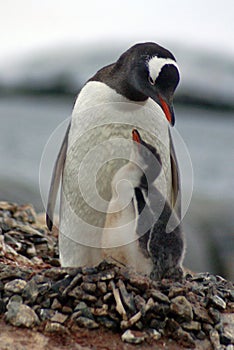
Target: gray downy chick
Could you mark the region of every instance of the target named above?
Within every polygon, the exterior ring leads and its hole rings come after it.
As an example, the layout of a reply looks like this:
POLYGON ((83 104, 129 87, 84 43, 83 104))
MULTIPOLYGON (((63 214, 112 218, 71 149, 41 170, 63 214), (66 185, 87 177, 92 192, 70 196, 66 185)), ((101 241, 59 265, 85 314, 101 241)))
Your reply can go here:
POLYGON ((133 133, 133 140, 139 145, 135 151, 135 156, 138 160, 144 172, 139 180, 139 186, 134 189, 137 206, 137 226, 136 231, 139 236, 139 244, 144 254, 152 260, 153 264, 153 268, 150 274, 151 278, 157 280, 164 278, 168 278, 177 280, 181 279, 183 275, 182 264, 184 258, 185 246, 184 237, 180 221, 176 213, 171 207, 167 200, 163 196, 153 183, 162 170, 161 159, 155 147, 143 141, 138 131, 134 128, 133 133))

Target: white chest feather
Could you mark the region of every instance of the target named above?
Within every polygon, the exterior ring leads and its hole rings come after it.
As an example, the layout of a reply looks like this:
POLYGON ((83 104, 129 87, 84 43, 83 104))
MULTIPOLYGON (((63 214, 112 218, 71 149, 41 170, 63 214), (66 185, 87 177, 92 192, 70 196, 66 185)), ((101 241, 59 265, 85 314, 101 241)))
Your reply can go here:
POLYGON ((101 243, 102 247, 102 258, 112 258, 128 266, 133 267, 136 271, 144 273, 149 275, 151 273, 153 266, 151 259, 145 257, 139 245, 139 237, 136 231, 137 227, 138 211, 134 197, 134 192, 133 173, 138 179, 142 175, 137 166, 131 165, 128 163, 117 172, 112 182, 112 197, 108 207, 105 225, 103 230, 101 243))

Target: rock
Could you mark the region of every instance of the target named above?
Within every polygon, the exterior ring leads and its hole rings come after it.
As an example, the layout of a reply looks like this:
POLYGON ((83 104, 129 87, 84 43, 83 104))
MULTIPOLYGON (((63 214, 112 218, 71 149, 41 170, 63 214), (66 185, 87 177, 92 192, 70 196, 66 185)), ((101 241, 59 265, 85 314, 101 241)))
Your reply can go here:
POLYGON ((97 282, 97 287, 100 291, 102 294, 106 294, 107 292, 107 286, 105 282, 99 282, 101 281, 97 282))
POLYGON ((219 333, 220 334, 224 332, 224 329, 223 324, 224 323, 220 322, 219 323, 214 325, 214 327, 219 333))
POLYGON ((185 331, 180 327, 179 323, 172 319, 168 319, 166 325, 166 333, 168 334, 175 340, 180 344, 186 347, 193 348, 195 348, 195 343, 192 337, 189 333, 185 331))
POLYGON ((144 325, 141 321, 137 321, 139 322, 136 322, 134 328, 136 328, 138 330, 142 331, 144 329, 144 325))
POLYGON ((96 318, 99 324, 107 328, 108 329, 116 330, 118 327, 118 326, 117 322, 116 322, 110 318, 108 317, 103 316, 100 316, 96 317, 96 318))
POLYGON ((182 323, 181 325, 184 330, 189 331, 195 331, 197 332, 201 330, 201 325, 200 323, 195 321, 190 321, 192 322, 182 323))
POLYGON ((66 306, 63 306, 61 311, 62 311, 63 314, 72 314, 73 310, 71 307, 64 305, 66 306))
POLYGON ((166 332, 170 334, 174 333, 176 331, 180 328, 180 324, 176 321, 173 319, 167 319, 165 327, 166 332))
POLYGON ((92 308, 90 309, 92 314, 96 316, 107 316, 108 314, 108 306, 107 304, 103 304, 101 308, 92 308))
MULTIPOLYGON (((51 287, 52 291, 58 294, 59 295, 63 296, 65 294, 63 294, 67 287, 69 286, 72 279, 72 277, 68 275, 64 278, 54 283, 53 284, 51 287)), ((69 293, 72 293, 72 291, 67 294, 70 295, 69 293)))
POLYGON ((0 298, 0 315, 5 313, 6 309, 6 305, 4 301, 0 298))
POLYGON ((0 218, 0 225, 2 230, 6 232, 12 229, 12 228, 16 228, 19 224, 18 225, 16 220, 12 218, 7 217, 5 218, 0 218))
POLYGON ((92 283, 96 283, 98 281, 106 281, 114 279, 115 275, 115 271, 113 270, 106 270, 108 271, 104 271, 100 272, 97 274, 84 275, 83 277, 83 281, 85 282, 92 283))
POLYGON ((68 293, 68 295, 75 298, 76 299, 90 302, 95 303, 97 301, 97 297, 91 294, 87 293, 82 290, 80 286, 78 286, 73 289, 73 290, 68 293))
POLYGON ((229 314, 223 313, 225 314, 221 314, 221 320, 223 324, 224 328, 224 336, 230 337, 229 336, 231 335, 230 343, 234 344, 234 314, 229 314))
POLYGON ((170 308, 171 312, 177 316, 181 319, 185 321, 191 321, 193 318, 193 314, 192 307, 188 300, 183 296, 177 296, 177 297, 171 300, 171 303, 170 308))
POLYGON ((152 312, 160 318, 166 318, 170 311, 170 306, 168 304, 155 302, 151 309, 152 312))
POLYGON ((145 315, 145 312, 146 302, 144 298, 137 294, 134 298, 134 302, 138 311, 141 311, 142 315, 145 315))
POLYGON ((9 300, 8 303, 8 305, 13 302, 15 302, 20 304, 24 303, 23 302, 22 296, 21 296, 17 294, 16 295, 12 295, 9 300))
POLYGON ((234 302, 229 302, 228 304, 228 308, 229 312, 232 312, 233 314, 234 310, 234 302))
POLYGON ((170 301, 169 298, 164 294, 157 290, 151 290, 149 291, 150 295, 151 296, 152 296, 154 300, 156 300, 163 303, 168 303, 169 305, 170 301))
POLYGON ((222 298, 217 295, 213 295, 215 296, 211 296, 209 299, 209 302, 216 306, 218 308, 222 310, 225 310, 226 308, 226 303, 222 298))
POLYGON ((98 273, 98 269, 95 267, 86 266, 82 267, 82 274, 85 275, 96 275, 98 273))
POLYGON ((201 273, 197 273, 197 274, 192 276, 190 275, 189 275, 185 277, 190 279, 188 280, 199 282, 203 282, 208 280, 209 279, 209 275, 211 275, 207 272, 203 272, 201 273))
POLYGON ((45 300, 45 297, 43 301, 41 301, 41 298, 39 298, 40 302, 40 305, 41 307, 49 309, 51 306, 51 302, 50 298, 46 298, 45 300))
MULTIPOLYGON (((4 241, 4 236, 0 234, 0 257, 4 257, 6 253, 6 245, 4 241)), ((0 228, 0 232, 1 234, 1 230, 0 228)))
POLYGON ((26 250, 26 253, 29 258, 31 258, 35 257, 36 258, 33 260, 35 263, 35 259, 38 259, 36 256, 37 253, 36 250, 35 246, 32 244, 31 245, 29 244, 26 250))
POLYGON ((196 338, 200 340, 202 340, 206 339, 206 335, 203 331, 199 331, 196 335, 196 338))
POLYGON ((227 350, 234 350, 234 345, 231 345, 231 344, 227 346, 226 349, 227 350))
POLYGON ((81 302, 77 304, 74 310, 76 312, 80 312, 80 316, 81 315, 83 316, 91 319, 94 320, 94 318, 92 314, 91 310, 85 302, 81 302))
POLYGON ((36 214, 33 207, 30 205, 23 205, 18 207, 17 208, 17 209, 13 215, 15 219, 23 222, 34 223, 36 222, 36 214))
POLYGON ((17 209, 17 205, 16 203, 12 203, 4 201, 0 201, 0 209, 6 211, 11 211, 9 212, 14 213, 17 209))
POLYGON ((178 341, 178 343, 185 347, 191 348, 195 348, 196 346, 195 342, 191 335, 187 332, 185 331, 180 327, 173 335, 172 333, 172 338, 178 341))
POLYGON ((152 309, 155 305, 155 303, 153 299, 153 298, 150 297, 147 301, 145 306, 145 310, 143 311, 147 312, 152 309))
POLYGON ((203 331, 204 329, 205 334, 209 335, 210 331, 214 328, 213 327, 212 325, 207 323, 203 323, 202 325, 203 331))
POLYGON ((45 332, 52 333, 60 333, 58 334, 68 333, 68 332, 67 328, 60 324, 61 323, 51 322, 47 322, 45 328, 45 332))
POLYGON ((51 305, 51 309, 56 310, 61 310, 62 308, 62 304, 59 302, 57 298, 55 298, 52 303, 51 305))
POLYGON ((39 309, 38 313, 41 320, 44 321, 50 319, 54 316, 55 312, 54 310, 49 309, 45 309, 41 308, 43 309, 39 309))
POLYGON ((112 269, 110 270, 104 271, 99 273, 100 282, 101 281, 106 281, 114 279, 115 275, 115 271, 112 269))
POLYGON ((234 302, 234 290, 229 290, 228 293, 229 293, 229 297, 231 302, 234 302))
POLYGON ((214 308, 210 307, 212 308, 208 308, 210 309, 208 310, 211 317, 214 322, 214 324, 216 324, 220 322, 220 314, 218 310, 214 308))
POLYGON ((27 282, 21 279, 16 279, 12 281, 11 281, 7 283, 6 283, 4 288, 6 292, 13 293, 21 293, 25 287, 27 283, 27 282))
POLYGON ((209 334, 210 340, 214 350, 219 350, 221 346, 220 342, 219 335, 218 331, 214 329, 213 329, 211 330, 210 330, 209 334))
POLYGON ((150 281, 148 277, 143 276, 136 274, 134 274, 130 276, 129 282, 135 287, 141 290, 142 291, 144 291, 149 288, 150 284, 150 281))
POLYGON ((171 298, 175 297, 179 295, 184 295, 185 292, 183 287, 174 287, 174 286, 170 288, 169 292, 168 297, 171 298))
POLYGON ((39 324, 39 320, 37 315, 36 314, 33 309, 26 305, 13 302, 9 304, 7 313, 6 314, 6 321, 13 325, 14 326, 20 326, 24 327, 31 328, 36 325, 39 324))
POLYGON ((196 320, 211 324, 213 324, 214 323, 210 316, 209 316, 208 312, 204 307, 200 305, 197 305, 193 307, 193 310, 195 317, 196 320))
POLYGON ((226 330, 220 334, 220 343, 225 345, 234 344, 234 335, 229 332, 226 330))
POLYGON ((30 304, 33 304, 36 300, 38 296, 39 292, 39 289, 37 284, 35 280, 33 279, 27 283, 22 293, 22 297, 30 304))
POLYGON ((67 321, 68 316, 58 312, 56 312, 51 318, 51 322, 54 322, 62 324, 65 323, 66 319, 67 321))
POLYGON ((84 327, 90 329, 95 329, 99 327, 98 322, 97 324, 94 320, 90 320, 92 319, 85 317, 81 316, 76 319, 77 324, 81 327, 84 327))
POLYGON ((156 329, 160 331, 162 331, 166 328, 165 327, 167 320, 165 319, 166 320, 162 320, 154 318, 153 318, 150 323, 150 325, 149 323, 150 328, 156 329))
POLYGON ((149 334, 150 338, 152 338, 154 340, 159 340, 161 337, 161 333, 159 332, 155 329, 149 329, 147 333, 149 334))
POLYGON ((138 344, 142 343, 145 339, 146 338, 146 334, 143 332, 138 331, 126 330, 122 335, 121 337, 122 341, 132 344, 138 344))
MULTIPOLYGON (((0 209, 0 311, 9 323, 17 318, 19 324, 31 325, 29 316, 19 312, 20 306, 29 308, 37 318, 34 325, 40 324, 39 330, 45 329, 48 333, 57 333, 56 338, 61 333, 64 338, 69 330, 85 334, 91 334, 83 328, 92 329, 101 328, 92 334, 99 334, 102 330, 101 326, 115 331, 116 338, 121 328, 127 331, 125 335, 134 343, 145 341, 153 345, 153 341, 157 340, 163 335, 164 339, 157 344, 160 348, 164 340, 167 347, 169 339, 174 339, 181 346, 193 347, 196 339, 196 348, 200 350, 202 346, 199 340, 204 340, 203 344, 207 343, 211 337, 214 345, 221 350, 233 344, 233 316, 230 312, 234 311, 234 290, 233 283, 222 278, 208 273, 194 274, 188 274, 181 282, 176 282, 166 279, 159 281, 154 281, 120 264, 105 261, 94 267, 83 267, 71 268, 51 267, 54 261, 58 261, 58 255, 57 234, 48 233, 45 227, 37 222, 33 223, 33 214, 28 207, 2 204, 8 210, 0 209), (219 337, 220 346, 217 341, 217 333, 219 337), (24 321, 20 320, 24 315, 24 321)), ((118 349, 126 348, 130 345, 121 345, 118 349)))
POLYGON ((95 283, 93 283, 83 282, 81 285, 81 287, 85 292, 90 293, 95 293, 97 287, 95 283))

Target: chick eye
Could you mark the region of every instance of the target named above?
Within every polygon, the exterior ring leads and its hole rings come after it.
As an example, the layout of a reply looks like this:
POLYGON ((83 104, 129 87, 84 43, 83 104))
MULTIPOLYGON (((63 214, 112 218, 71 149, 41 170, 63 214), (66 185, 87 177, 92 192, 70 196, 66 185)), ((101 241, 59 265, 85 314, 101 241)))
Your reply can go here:
POLYGON ((148 79, 151 85, 154 85, 155 83, 151 76, 149 76, 148 79))

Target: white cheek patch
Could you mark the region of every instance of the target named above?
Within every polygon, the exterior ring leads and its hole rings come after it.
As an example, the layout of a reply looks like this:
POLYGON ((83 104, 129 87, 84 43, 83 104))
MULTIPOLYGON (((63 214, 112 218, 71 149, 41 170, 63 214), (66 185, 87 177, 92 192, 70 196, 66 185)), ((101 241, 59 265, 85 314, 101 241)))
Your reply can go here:
POLYGON ((154 83, 158 77, 162 69, 165 65, 173 65, 177 68, 178 72, 179 70, 177 63, 173 60, 169 58, 162 58, 155 56, 148 60, 148 62, 149 74, 154 83))

